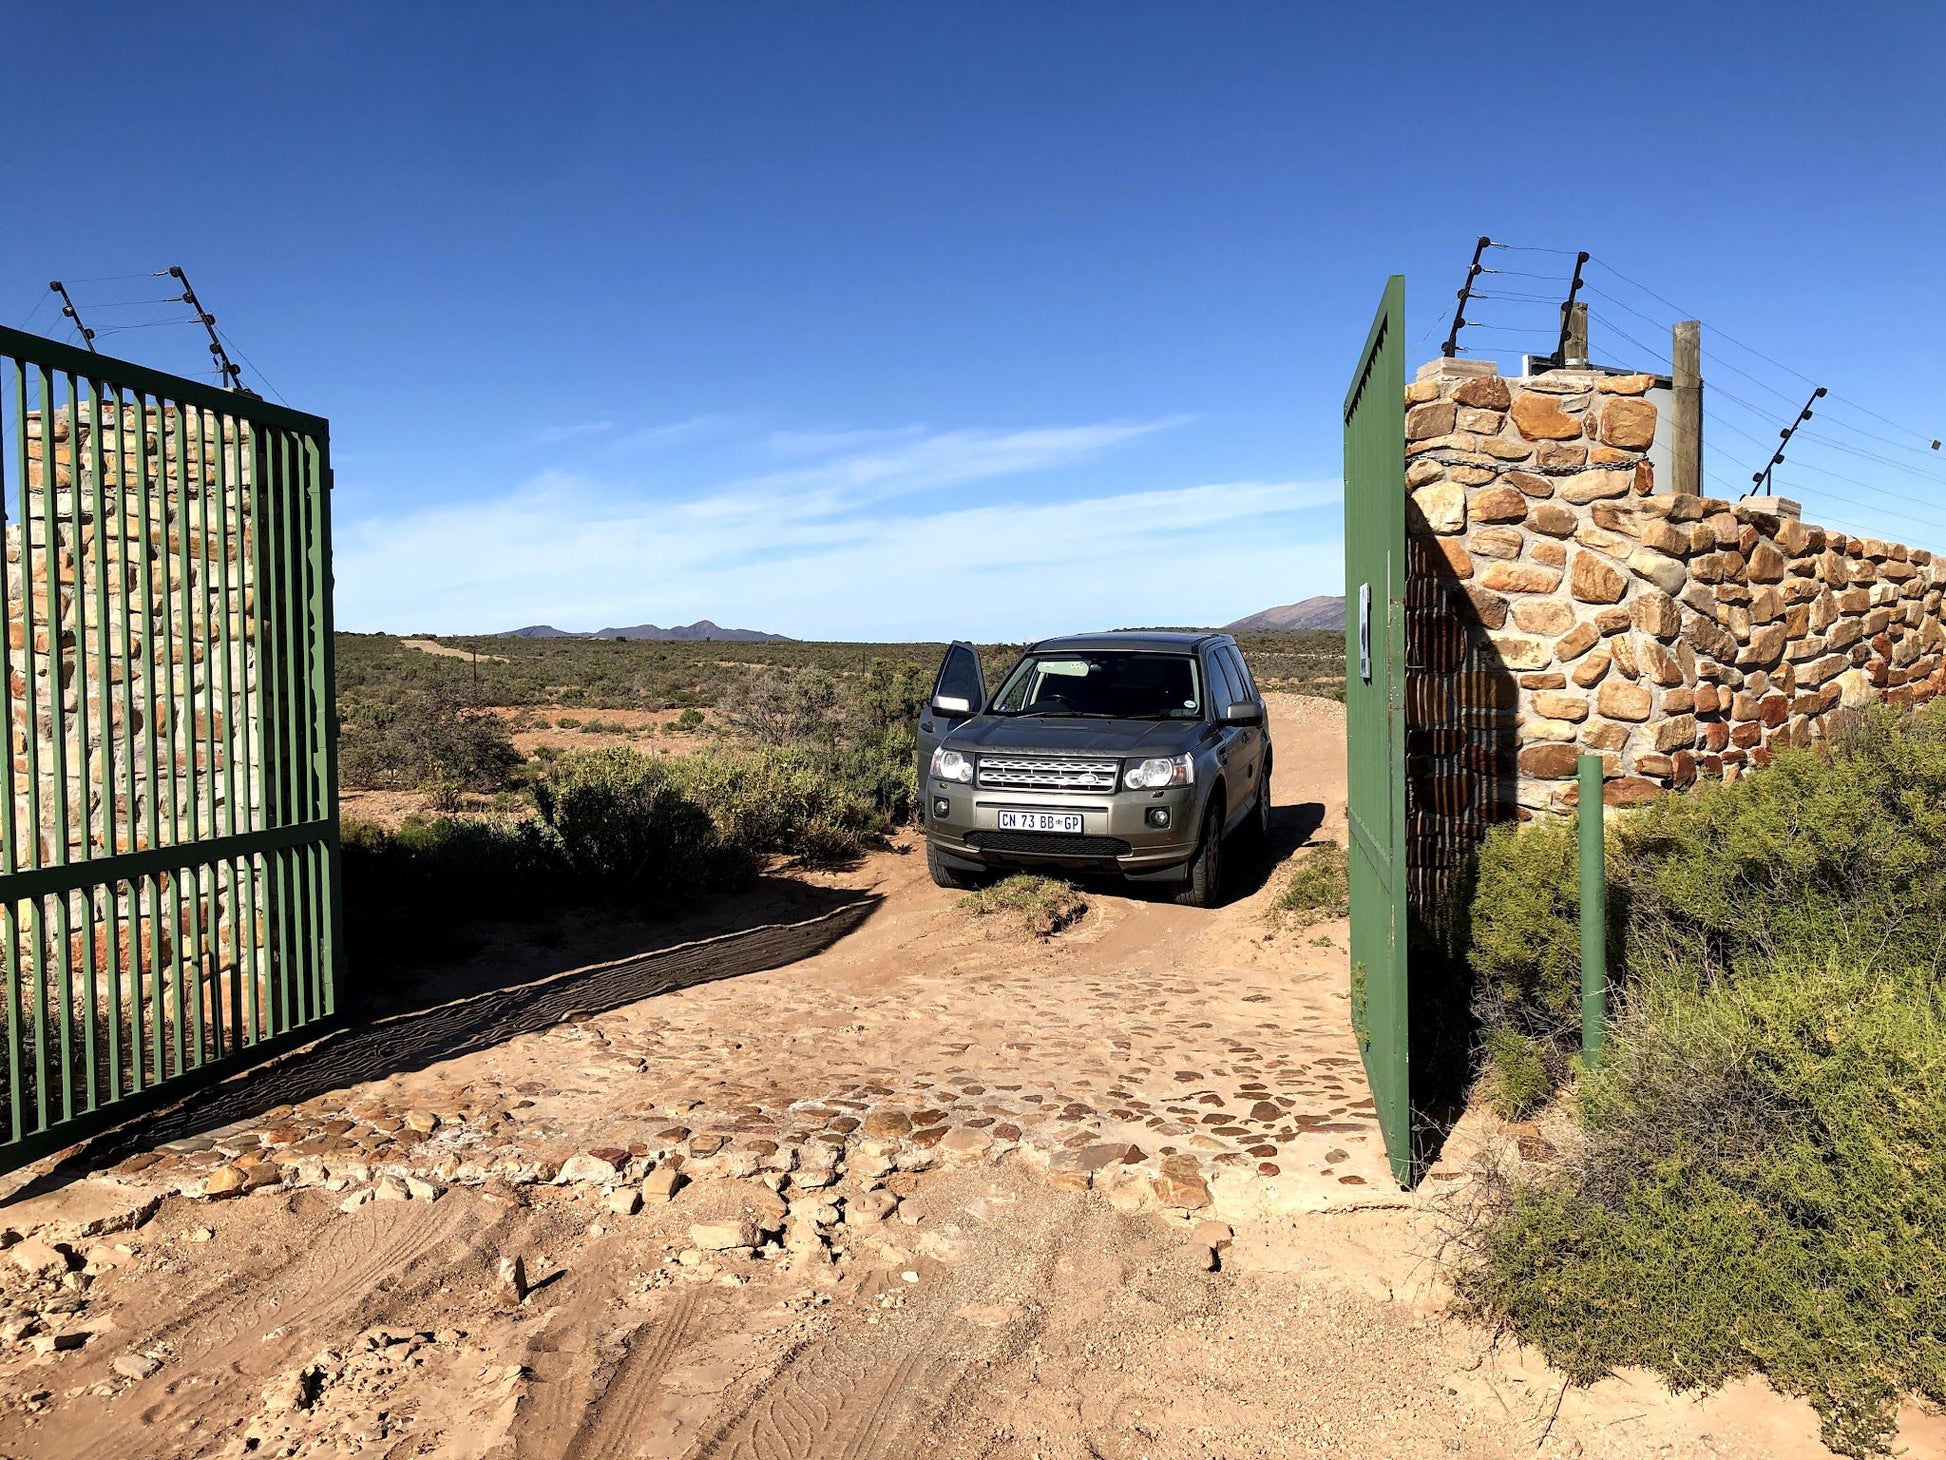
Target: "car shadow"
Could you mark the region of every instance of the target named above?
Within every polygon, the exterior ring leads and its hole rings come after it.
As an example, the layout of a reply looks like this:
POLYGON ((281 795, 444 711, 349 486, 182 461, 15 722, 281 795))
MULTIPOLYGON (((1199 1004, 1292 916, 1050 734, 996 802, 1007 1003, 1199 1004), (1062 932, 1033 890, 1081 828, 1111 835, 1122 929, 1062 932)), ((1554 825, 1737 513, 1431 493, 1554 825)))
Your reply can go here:
POLYGON ((1264 887, 1282 864, 1294 854, 1310 846, 1324 819, 1325 808, 1322 802, 1310 801, 1288 806, 1273 806, 1266 835, 1261 845, 1253 848, 1240 845, 1231 856, 1226 871, 1225 903, 1252 896, 1264 887))
MULTIPOLYGON (((1323 803, 1313 801, 1272 808, 1267 833, 1261 845, 1251 846, 1248 831, 1233 831, 1225 844, 1222 904, 1239 901, 1259 892, 1288 857, 1312 845, 1326 813, 1323 803)), ((1180 883, 1125 880, 1111 875, 1073 874, 1072 881, 1092 892, 1144 902, 1171 902, 1180 883)))

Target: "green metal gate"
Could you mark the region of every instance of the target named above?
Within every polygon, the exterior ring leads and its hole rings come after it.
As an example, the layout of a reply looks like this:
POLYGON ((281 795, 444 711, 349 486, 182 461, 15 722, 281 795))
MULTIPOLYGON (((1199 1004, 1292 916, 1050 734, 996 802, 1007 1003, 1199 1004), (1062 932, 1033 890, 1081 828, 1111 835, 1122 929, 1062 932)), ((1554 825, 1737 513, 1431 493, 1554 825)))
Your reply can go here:
POLYGON ((6 527, 0 677, 5 686, 11 778, 0 808, 0 977, 4 977, 4 1069, 0 1069, 0 1168, 17 1165, 151 1101, 262 1053, 335 1012, 340 952, 327 421, 254 398, 0 327, 0 499, 6 527))
POLYGON ((1345 521, 1349 866, 1353 1019, 1394 1175, 1405 1186, 1413 1177, 1411 1072, 1409 1059, 1404 656, 1404 606, 1406 562, 1404 462, 1404 279, 1394 275, 1388 282, 1345 399, 1345 521))

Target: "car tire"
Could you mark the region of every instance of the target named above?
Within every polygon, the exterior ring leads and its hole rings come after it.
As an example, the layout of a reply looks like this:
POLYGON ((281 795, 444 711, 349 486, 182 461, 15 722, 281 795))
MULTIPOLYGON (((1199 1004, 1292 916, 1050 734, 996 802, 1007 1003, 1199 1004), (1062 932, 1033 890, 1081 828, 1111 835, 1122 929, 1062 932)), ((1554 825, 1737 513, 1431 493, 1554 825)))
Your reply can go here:
POLYGON ((1271 789, 1271 766, 1266 758, 1258 791, 1257 802, 1251 818, 1252 838, 1260 848, 1268 845, 1272 810, 1271 789))
POLYGON ((1222 888, 1223 862, 1222 807, 1213 804, 1206 812, 1197 850, 1189 865, 1188 876, 1184 884, 1174 895, 1175 902, 1181 905, 1202 908, 1214 908, 1220 903, 1222 888))
POLYGON ((963 891, 973 890, 979 886, 982 879, 978 873, 964 871, 948 863, 936 847, 928 840, 927 849, 927 866, 933 883, 942 888, 963 891))

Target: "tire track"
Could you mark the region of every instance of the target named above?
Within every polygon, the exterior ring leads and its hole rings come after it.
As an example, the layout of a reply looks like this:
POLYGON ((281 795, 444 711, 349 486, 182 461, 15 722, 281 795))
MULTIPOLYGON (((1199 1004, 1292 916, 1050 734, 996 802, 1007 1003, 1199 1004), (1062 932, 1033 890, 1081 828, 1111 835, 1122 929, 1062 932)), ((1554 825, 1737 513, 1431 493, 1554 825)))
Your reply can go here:
POLYGON ((901 1460, 923 1451, 922 1436, 929 1432, 952 1379, 967 1367, 968 1360, 939 1352, 936 1323, 923 1341, 890 1363, 836 1364, 824 1344, 811 1344, 792 1356, 780 1373, 755 1392, 744 1409, 692 1454, 692 1460, 901 1460))
POLYGON ((682 1289, 666 1313, 633 1329, 624 1340, 625 1352, 593 1402, 564 1453, 564 1460, 625 1460, 640 1453, 644 1427, 658 1396, 660 1382, 675 1356, 687 1344, 700 1301, 694 1289, 682 1289))
MULTIPOLYGON (((130 1338, 131 1348, 170 1342, 179 1352, 162 1377, 137 1383, 119 1403, 75 1411, 59 1452, 76 1460, 126 1460, 129 1455, 152 1453, 158 1437, 173 1433, 210 1404, 204 1385, 180 1383, 187 1373, 253 1394, 263 1380, 339 1335, 362 1306, 381 1317, 410 1297, 433 1286, 472 1255, 496 1226, 465 1202, 449 1199, 439 1204, 372 1204, 330 1227, 297 1260, 270 1274, 248 1271, 206 1290, 169 1321, 130 1338)), ((243 1423, 249 1414, 236 1412, 230 1418, 243 1423)))
POLYGON ((966 1371, 1001 1345, 997 1339, 970 1336, 948 1315, 960 1297, 905 1312, 903 1323, 878 1327, 855 1327, 801 1344, 691 1451, 685 1460, 903 1460, 926 1451, 926 1437, 948 1407, 966 1371))

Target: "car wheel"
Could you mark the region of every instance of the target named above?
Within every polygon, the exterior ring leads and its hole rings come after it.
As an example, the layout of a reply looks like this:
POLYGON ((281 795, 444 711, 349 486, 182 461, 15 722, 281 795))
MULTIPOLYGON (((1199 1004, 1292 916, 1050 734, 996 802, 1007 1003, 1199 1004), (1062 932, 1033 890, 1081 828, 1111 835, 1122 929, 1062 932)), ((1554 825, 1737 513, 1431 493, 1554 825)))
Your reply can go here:
POLYGON ((1222 833, 1222 807, 1213 804, 1206 813, 1197 851, 1189 866, 1189 874, 1185 883, 1175 894, 1175 901, 1182 905, 1203 908, 1212 908, 1218 905, 1221 896, 1223 840, 1222 833))
POLYGON ((1253 833, 1260 847, 1268 842, 1272 809, 1270 764, 1266 759, 1257 799, 1257 805, 1252 819, 1253 833))
POLYGON ((979 874, 962 870, 949 864, 935 846, 928 840, 927 849, 927 864, 932 881, 939 887, 963 891, 971 890, 980 885, 981 879, 979 874))

